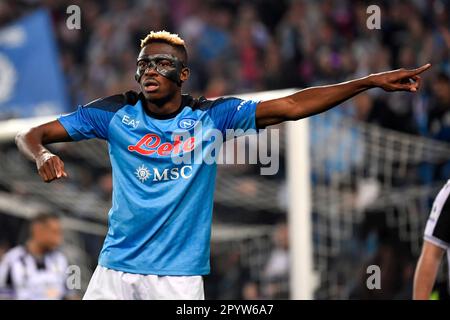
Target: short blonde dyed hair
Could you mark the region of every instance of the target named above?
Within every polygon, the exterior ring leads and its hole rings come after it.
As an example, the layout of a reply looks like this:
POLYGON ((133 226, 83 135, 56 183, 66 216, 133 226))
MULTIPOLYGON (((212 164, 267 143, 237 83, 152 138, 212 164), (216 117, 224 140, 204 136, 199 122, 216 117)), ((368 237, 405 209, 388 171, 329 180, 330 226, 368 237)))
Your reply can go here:
POLYGON ((181 46, 185 47, 185 43, 183 39, 177 34, 171 33, 164 30, 160 31, 151 31, 142 41, 141 39, 141 43, 140 47, 142 48, 147 45, 153 42, 164 42, 169 44, 173 46, 181 46))
POLYGON ((177 49, 184 57, 184 63, 187 63, 188 57, 185 41, 177 34, 171 33, 167 31, 163 30, 161 31, 152 31, 143 39, 141 41, 140 47, 141 49, 148 45, 152 43, 165 43, 170 45, 177 49))

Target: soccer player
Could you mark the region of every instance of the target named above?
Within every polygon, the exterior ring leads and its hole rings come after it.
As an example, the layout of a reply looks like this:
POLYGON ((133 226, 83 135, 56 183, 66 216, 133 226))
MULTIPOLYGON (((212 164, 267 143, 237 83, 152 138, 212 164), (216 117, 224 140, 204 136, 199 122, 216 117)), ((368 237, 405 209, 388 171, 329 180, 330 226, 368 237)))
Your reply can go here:
POLYGON ((431 212, 426 225, 422 250, 415 272, 413 298, 416 300, 426 300, 430 299, 431 294, 439 267, 444 254, 447 250, 447 256, 450 264, 450 201, 449 197, 450 191, 450 179, 441 190, 436 197, 432 207, 431 212))
POLYGON ((75 112, 60 117, 56 120, 17 134, 16 142, 21 152, 36 163, 39 174, 46 183, 67 176, 62 160, 43 146, 50 143, 95 138, 107 140, 113 175, 113 192, 112 207, 109 213, 109 229, 99 258, 99 262, 83 299, 204 299, 202 275, 209 274, 210 235, 216 167, 215 163, 174 164, 173 156, 208 149, 214 141, 201 141, 201 136, 182 139, 178 132, 191 132, 201 125, 204 132, 215 129, 225 134, 228 129, 256 130, 285 121, 301 119, 323 112, 368 89, 378 87, 388 91, 418 91, 420 82, 419 74, 429 68, 429 64, 414 70, 398 70, 370 75, 363 78, 334 85, 310 88, 282 98, 265 101, 242 100, 235 98, 220 98, 213 101, 182 94, 182 84, 189 79, 188 56, 184 42, 178 35, 161 31, 149 33, 141 43, 141 50, 137 59, 136 79, 142 92, 129 92, 99 99, 80 107, 75 112))
POLYGON ((66 270, 68 266, 67 260, 63 253, 57 250, 62 241, 62 230, 59 217, 51 213, 40 213, 31 220, 30 229, 30 237, 24 245, 20 245, 8 251, 2 259, 0 265, 0 291, 3 291, 2 296, 12 299, 29 300, 53 299, 75 298, 75 295, 66 287, 66 270))

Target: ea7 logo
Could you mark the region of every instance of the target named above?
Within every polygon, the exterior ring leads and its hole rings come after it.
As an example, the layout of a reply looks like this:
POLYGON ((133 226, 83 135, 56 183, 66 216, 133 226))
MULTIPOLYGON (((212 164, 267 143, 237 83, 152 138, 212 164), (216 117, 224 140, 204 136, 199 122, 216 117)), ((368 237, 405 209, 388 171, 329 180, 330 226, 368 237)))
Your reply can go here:
POLYGON ((122 119, 122 123, 126 124, 125 125, 133 127, 135 130, 138 126, 140 121, 139 120, 135 120, 126 115, 124 115, 122 119))
POLYGON ((182 118, 178 123, 178 127, 181 129, 188 130, 195 126, 196 121, 195 119, 189 118, 182 118))

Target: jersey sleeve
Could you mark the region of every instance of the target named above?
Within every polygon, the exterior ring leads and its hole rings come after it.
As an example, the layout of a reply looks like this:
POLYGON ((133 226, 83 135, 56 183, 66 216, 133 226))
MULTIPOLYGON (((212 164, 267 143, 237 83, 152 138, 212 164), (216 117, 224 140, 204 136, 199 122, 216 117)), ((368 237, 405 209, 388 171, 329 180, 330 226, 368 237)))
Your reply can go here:
POLYGON ((435 200, 429 217, 426 226, 424 237, 425 240, 430 242, 444 249, 450 249, 450 200, 449 196, 450 192, 450 183, 448 182, 440 192, 435 200))
POLYGON ((115 112, 112 112, 98 108, 86 106, 79 106, 76 111, 66 115, 62 115, 57 119, 65 129, 72 139, 76 141, 85 139, 98 138, 106 140, 108 139, 108 130, 109 124, 115 112))
POLYGON ((221 130, 224 135, 225 135, 227 129, 232 129, 234 130, 241 129, 245 131, 253 129, 255 134, 258 129, 256 125, 256 108, 259 102, 260 101, 248 100, 244 100, 237 98, 221 98, 216 101, 210 111, 210 115, 217 129, 221 130))

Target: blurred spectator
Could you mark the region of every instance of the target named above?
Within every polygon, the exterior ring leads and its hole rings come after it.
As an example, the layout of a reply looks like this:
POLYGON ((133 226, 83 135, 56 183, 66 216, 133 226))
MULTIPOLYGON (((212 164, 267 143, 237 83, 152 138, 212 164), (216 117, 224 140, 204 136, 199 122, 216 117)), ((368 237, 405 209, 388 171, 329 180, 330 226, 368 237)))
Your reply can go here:
POLYGON ((383 95, 374 100, 374 105, 368 117, 368 121, 376 124, 382 127, 411 134, 418 134, 419 132, 412 106, 414 97, 406 93, 401 92, 397 93, 393 93, 389 95, 383 95))
MULTIPOLYGON (((430 137, 448 143, 450 142, 450 77, 443 72, 438 74, 431 84, 433 94, 430 100, 429 106, 428 123, 428 128, 430 137)), ((433 172, 430 172, 432 180, 446 180, 450 175, 450 162, 446 161, 430 168, 433 172)))
POLYGON ((430 103, 429 109, 428 124, 430 135, 435 139, 441 140, 446 142, 450 141, 450 77, 443 72, 438 74, 431 84, 433 93, 430 103))
POLYGON ((412 297, 412 286, 414 274, 414 269, 415 263, 409 253, 408 247, 401 243, 393 239, 389 239, 385 237, 374 254, 367 262, 362 265, 360 274, 356 279, 356 286, 350 293, 349 299, 366 299, 376 300, 380 299, 387 300, 395 299, 410 300, 412 297), (380 273, 380 278, 379 280, 380 288, 368 288, 367 281, 372 274, 367 272, 369 266, 375 266, 379 267, 380 273))
MULTIPOLYGON (((45 5, 51 12, 61 51, 61 58, 66 73, 74 108, 78 104, 121 91, 135 88, 133 77, 135 60, 139 47, 139 40, 151 30, 166 29, 179 32, 187 41, 193 77, 185 89, 191 92, 209 96, 287 87, 300 87, 333 82, 397 67, 410 68, 426 62, 432 62, 438 68, 450 73, 449 54, 450 50, 449 3, 445 1, 436 1, 432 3, 377 1, 383 12, 382 29, 378 31, 366 28, 366 2, 297 0, 293 1, 278 1, 276 5, 267 0, 257 6, 249 1, 238 2, 224 1, 203 2, 198 0, 180 1, 130 1, 106 0, 101 2, 77 1, 82 11, 82 28, 78 30, 68 30, 65 23, 67 15, 64 9, 73 2, 64 0, 60 1, 46 1, 45 5)), ((371 93, 370 98, 376 98, 374 112, 380 113, 368 119, 390 128, 400 125, 399 130, 416 133, 409 114, 398 103, 408 106, 412 102, 400 95, 389 101, 378 93, 371 93)), ((1 3, 0 26, 38 7, 40 2, 6 1, 1 3)), ((427 76, 432 77, 433 69, 427 76)))

